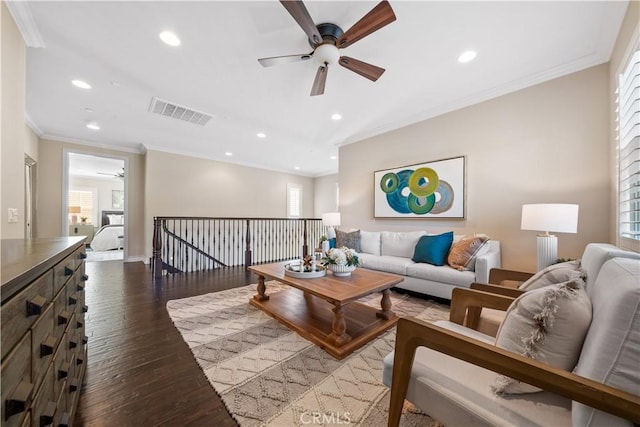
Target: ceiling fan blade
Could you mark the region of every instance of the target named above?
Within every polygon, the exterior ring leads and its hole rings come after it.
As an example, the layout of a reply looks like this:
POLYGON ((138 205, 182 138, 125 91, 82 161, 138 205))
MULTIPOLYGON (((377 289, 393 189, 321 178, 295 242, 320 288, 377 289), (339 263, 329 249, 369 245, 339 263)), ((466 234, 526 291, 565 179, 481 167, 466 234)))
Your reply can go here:
POLYGON ((322 95, 324 92, 327 75, 328 70, 328 66, 326 65, 324 66, 320 66, 317 71, 312 88, 310 96, 322 95))
POLYGON ((385 69, 376 66, 347 56, 342 56, 338 61, 340 65, 366 78, 375 82, 385 71, 385 69))
POLYGON ((336 45, 339 48, 344 48, 349 46, 372 33, 396 20, 396 17, 391 7, 388 2, 384 0, 377 5, 368 13, 344 33, 339 38, 336 45))
POLYGON ((322 42, 322 38, 317 28, 303 2, 299 0, 281 0, 280 2, 291 15, 307 35, 312 42, 314 46, 318 45, 322 42))
POLYGON ((313 51, 312 53, 306 54, 289 55, 272 57, 262 58, 258 59, 258 62, 264 67, 269 67, 284 63, 288 63, 302 61, 310 59, 312 57, 313 51))

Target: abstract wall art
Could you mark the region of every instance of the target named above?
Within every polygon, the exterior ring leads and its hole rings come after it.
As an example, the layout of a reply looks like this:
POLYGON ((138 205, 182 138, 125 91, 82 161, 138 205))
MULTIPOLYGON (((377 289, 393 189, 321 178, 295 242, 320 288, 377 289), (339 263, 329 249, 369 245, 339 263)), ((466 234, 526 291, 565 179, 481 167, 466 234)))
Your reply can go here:
POLYGON ((374 218, 442 218, 465 219, 465 156, 457 157, 379 171, 374 172, 374 218))

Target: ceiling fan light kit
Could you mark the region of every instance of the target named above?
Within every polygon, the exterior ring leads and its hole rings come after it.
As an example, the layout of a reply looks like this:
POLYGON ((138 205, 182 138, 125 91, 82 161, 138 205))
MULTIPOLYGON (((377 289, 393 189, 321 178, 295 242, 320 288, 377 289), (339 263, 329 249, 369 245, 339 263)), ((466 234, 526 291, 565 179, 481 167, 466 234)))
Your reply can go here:
POLYGON ((311 91, 311 96, 323 95, 329 66, 338 64, 370 80, 375 81, 384 73, 385 69, 347 56, 341 56, 339 49, 347 47, 396 20, 395 15, 389 3, 385 0, 381 2, 345 32, 338 26, 332 23, 315 24, 302 1, 280 0, 281 3, 307 35, 309 43, 314 50, 308 54, 302 54, 263 58, 258 59, 259 63, 266 68, 280 63, 304 61, 313 58, 318 67, 311 91))

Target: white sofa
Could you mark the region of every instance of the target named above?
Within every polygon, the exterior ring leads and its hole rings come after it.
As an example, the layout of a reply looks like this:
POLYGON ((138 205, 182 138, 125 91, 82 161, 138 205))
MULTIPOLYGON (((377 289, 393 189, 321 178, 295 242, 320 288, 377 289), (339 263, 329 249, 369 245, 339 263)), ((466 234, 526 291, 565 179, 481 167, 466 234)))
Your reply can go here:
POLYGON ((629 426, 640 421, 640 365, 638 317, 640 302, 640 262, 638 254, 623 251, 610 245, 598 245, 589 249, 592 256, 582 258, 588 275, 586 290, 592 305, 593 317, 585 338, 577 365, 573 374, 493 346, 495 339, 461 325, 460 319, 436 322, 432 325, 412 319, 399 319, 395 350, 384 359, 383 383, 392 387, 390 425, 397 425, 400 408, 405 397, 446 426, 489 425, 548 426, 629 426), (507 396, 494 395, 490 389, 496 377, 496 371, 547 390, 542 392, 507 396), (596 410, 578 401, 591 404, 596 410))
POLYGON ((501 267, 500 241, 489 240, 479 252, 475 259, 475 263, 470 271, 460 271, 448 266, 436 266, 425 263, 416 263, 412 261, 415 247, 421 236, 429 234, 425 231, 403 232, 379 231, 368 231, 360 230, 360 249, 359 254, 361 267, 381 271, 392 273, 404 276, 404 281, 395 286, 398 288, 450 300, 454 287, 468 288, 472 282, 487 284, 490 269, 501 267))

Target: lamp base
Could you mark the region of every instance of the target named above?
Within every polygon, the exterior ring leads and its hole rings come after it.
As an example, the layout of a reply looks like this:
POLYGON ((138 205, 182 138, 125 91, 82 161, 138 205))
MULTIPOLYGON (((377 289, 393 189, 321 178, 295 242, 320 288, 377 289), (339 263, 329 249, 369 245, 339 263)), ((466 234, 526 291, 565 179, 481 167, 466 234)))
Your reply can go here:
POLYGON ((540 271, 552 264, 558 259, 557 250, 557 243, 558 241, 556 235, 537 235, 537 271, 540 271))

